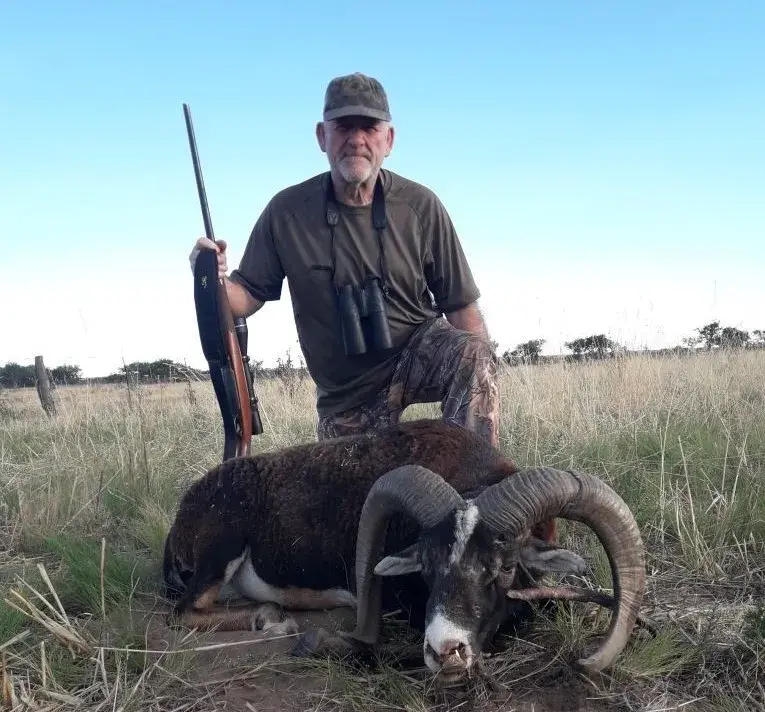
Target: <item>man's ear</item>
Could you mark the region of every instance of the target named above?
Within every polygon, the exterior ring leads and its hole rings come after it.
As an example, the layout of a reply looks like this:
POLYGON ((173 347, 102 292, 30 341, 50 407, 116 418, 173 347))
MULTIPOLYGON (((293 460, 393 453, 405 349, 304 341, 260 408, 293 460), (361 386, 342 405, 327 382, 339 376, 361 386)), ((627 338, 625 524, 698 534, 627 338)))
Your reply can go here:
POLYGON ((325 128, 324 123, 320 121, 316 125, 316 137, 320 147, 321 151, 326 153, 326 143, 325 128))
POLYGON ((393 149, 394 144, 395 140, 395 128, 391 123, 388 127, 388 135, 387 144, 386 157, 389 156, 393 149))
POLYGON ((520 557, 522 565, 535 577, 540 577, 548 573, 583 574, 587 567, 586 562, 578 555, 565 549, 556 547, 539 539, 533 538, 522 547, 520 557))
POLYGON ((396 553, 383 558, 375 567, 374 573, 379 576, 394 576, 412 573, 420 571, 422 568, 417 556, 417 544, 414 544, 396 553))

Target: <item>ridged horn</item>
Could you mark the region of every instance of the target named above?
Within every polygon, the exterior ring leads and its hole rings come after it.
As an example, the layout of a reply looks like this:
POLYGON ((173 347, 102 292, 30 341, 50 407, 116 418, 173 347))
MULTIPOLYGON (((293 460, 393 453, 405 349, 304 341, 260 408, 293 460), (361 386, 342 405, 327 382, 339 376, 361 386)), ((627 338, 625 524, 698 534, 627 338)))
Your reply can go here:
POLYGON ((611 568, 615 603, 609 630, 602 644, 591 656, 579 660, 578 664, 585 670, 596 672, 609 667, 626 646, 639 613, 645 586, 645 563, 643 543, 637 524, 630 510, 617 493, 601 480, 585 473, 544 468, 538 468, 516 474, 485 490, 475 500, 481 518, 490 528, 517 536, 539 522, 557 518, 579 521, 585 524, 594 531, 604 548, 611 568))
POLYGON ((369 492, 361 513, 357 537, 356 558, 356 577, 357 619, 356 628, 348 637, 370 644, 376 642, 379 634, 381 607, 381 579, 373 575, 374 567, 382 556, 388 521, 393 514, 404 513, 414 518, 421 528, 433 527, 451 511, 464 503, 463 498, 441 476, 422 466, 407 465, 393 469, 378 479, 369 492))

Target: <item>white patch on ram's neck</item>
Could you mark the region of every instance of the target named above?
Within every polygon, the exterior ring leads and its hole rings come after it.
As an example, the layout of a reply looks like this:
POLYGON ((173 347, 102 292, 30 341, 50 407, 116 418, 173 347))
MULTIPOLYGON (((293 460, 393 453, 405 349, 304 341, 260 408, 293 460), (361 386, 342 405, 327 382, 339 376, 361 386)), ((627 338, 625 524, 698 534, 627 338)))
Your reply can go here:
POLYGON ((459 510, 455 513, 455 528, 454 533, 455 537, 450 554, 449 563, 453 565, 459 562, 463 556, 468 542, 474 531, 479 517, 479 512, 477 506, 470 500, 468 500, 468 505, 465 509, 459 510))

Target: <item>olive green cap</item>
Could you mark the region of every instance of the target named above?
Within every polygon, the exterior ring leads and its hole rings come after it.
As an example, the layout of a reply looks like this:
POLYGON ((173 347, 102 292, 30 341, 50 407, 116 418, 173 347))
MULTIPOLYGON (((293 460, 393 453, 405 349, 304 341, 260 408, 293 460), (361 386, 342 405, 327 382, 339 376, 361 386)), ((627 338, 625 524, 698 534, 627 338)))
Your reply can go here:
POLYGON ((357 72, 352 74, 334 78, 329 82, 325 95, 323 119, 327 121, 347 116, 365 116, 385 121, 391 121, 387 97, 384 89, 379 81, 361 73, 357 72))

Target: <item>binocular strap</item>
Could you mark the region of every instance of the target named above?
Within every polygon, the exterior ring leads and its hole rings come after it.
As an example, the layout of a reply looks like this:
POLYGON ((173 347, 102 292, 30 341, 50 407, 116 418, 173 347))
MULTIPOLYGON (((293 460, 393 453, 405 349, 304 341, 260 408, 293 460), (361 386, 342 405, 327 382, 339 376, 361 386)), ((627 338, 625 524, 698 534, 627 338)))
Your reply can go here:
MULTIPOLYGON (((384 193, 381 176, 378 175, 373 193, 372 212, 373 225, 377 231, 378 236, 380 271, 380 277, 382 284, 382 291, 387 297, 388 291, 388 274, 384 251, 383 233, 387 226, 387 219, 384 193)), ((336 199, 331 175, 327 175, 326 192, 326 221, 330 230, 331 250, 332 278, 337 291, 339 287, 335 281, 336 262, 335 257, 335 229, 339 221, 339 210, 336 199)))

